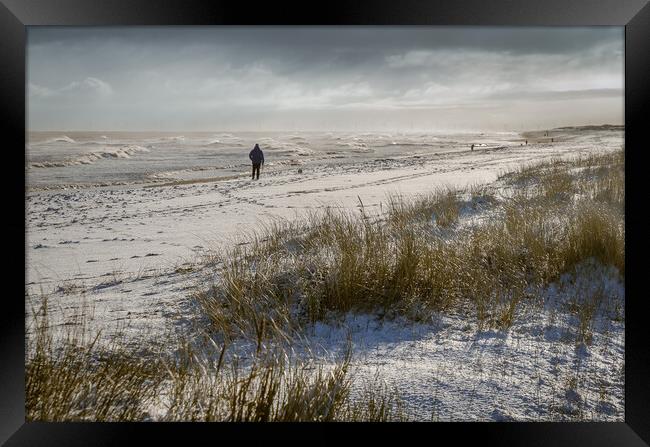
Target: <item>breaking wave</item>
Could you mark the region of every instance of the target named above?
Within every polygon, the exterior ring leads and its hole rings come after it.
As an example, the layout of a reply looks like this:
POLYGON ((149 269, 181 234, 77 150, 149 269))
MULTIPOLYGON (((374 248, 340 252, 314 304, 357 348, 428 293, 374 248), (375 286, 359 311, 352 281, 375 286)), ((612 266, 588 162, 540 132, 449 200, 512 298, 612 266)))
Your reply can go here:
POLYGON ((138 145, 129 145, 114 149, 105 148, 103 151, 94 151, 71 159, 51 161, 31 162, 28 167, 35 168, 64 167, 79 165, 87 165, 103 159, 127 159, 138 152, 149 152, 149 149, 138 145))
POLYGON ((244 145, 243 143, 236 141, 235 142, 229 141, 223 141, 218 139, 214 139, 216 140, 211 141, 206 144, 206 146, 221 147, 243 147, 244 145))
POLYGON ((272 138, 262 138, 258 140, 260 147, 263 151, 267 150, 275 154, 281 154, 303 156, 307 156, 313 154, 314 152, 311 148, 305 147, 310 144, 306 141, 300 141, 299 143, 284 141, 279 141, 272 138))
POLYGON ((353 141, 341 141, 336 143, 337 146, 345 148, 352 152, 363 153, 375 152, 371 147, 370 149, 366 143, 355 138, 353 141))
POLYGON ((181 136, 183 135, 179 136, 172 136, 159 138, 159 141, 164 142, 184 142, 185 140, 185 136, 181 136))
POLYGON ((77 142, 73 139, 65 135, 62 136, 53 138, 52 138, 41 143, 39 144, 49 144, 59 142, 71 143, 73 144, 77 142))

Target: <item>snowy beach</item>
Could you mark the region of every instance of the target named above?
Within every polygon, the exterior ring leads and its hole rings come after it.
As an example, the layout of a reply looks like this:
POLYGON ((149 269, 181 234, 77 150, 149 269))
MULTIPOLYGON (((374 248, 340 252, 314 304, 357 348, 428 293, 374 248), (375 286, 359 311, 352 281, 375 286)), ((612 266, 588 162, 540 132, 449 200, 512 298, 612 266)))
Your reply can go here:
MULTIPOLYGON (((312 144, 308 134, 303 137, 291 135, 273 139, 248 135, 245 140, 226 133, 238 146, 225 149, 205 147, 204 143, 216 139, 215 134, 199 137, 196 143, 182 143, 190 137, 151 137, 131 136, 125 139, 125 148, 138 143, 151 148, 126 158, 96 159, 91 165, 74 164, 80 153, 91 154, 97 151, 94 143, 69 143, 70 137, 38 136, 47 141, 57 140, 58 163, 66 166, 33 167, 45 163, 34 142, 27 150, 27 284, 30 292, 49 291, 64 281, 99 282, 108 274, 169 270, 193 260, 197 253, 232 243, 241 234, 275 218, 291 219, 302 212, 329 206, 355 209, 361 200, 366 208, 378 210, 386 205, 387 193, 412 194, 426 192, 442 186, 463 186, 493 182, 499 174, 524 164, 560 157, 571 157, 620 149, 624 141, 621 129, 600 131, 556 131, 554 144, 541 133, 532 135, 529 140, 516 133, 494 134, 470 134, 446 136, 407 134, 391 136, 318 134, 312 144), (274 141, 275 146, 262 145, 268 158, 259 181, 250 181, 247 154, 255 141, 274 141), (311 148, 309 157, 295 149, 291 151, 280 145, 298 139, 304 142, 299 148, 311 148), (348 143, 365 149, 360 153, 348 150, 348 143), (164 143, 153 144, 154 139, 164 143)), ((40 143, 52 163, 52 147, 40 143)))
MULTIPOLYGON (((160 342, 166 334, 189 334, 202 320, 191 296, 220 274, 206 260, 213 254, 245 243, 245 236, 279 219, 294 220, 312 211, 328 208, 359 210, 381 216, 386 212, 388 195, 412 196, 444 187, 462 188, 484 184, 498 196, 509 190, 499 176, 526 164, 621 151, 624 142, 622 128, 555 128, 548 137, 545 131, 459 134, 288 133, 112 134, 43 133, 30 135, 27 151, 26 238, 26 312, 30 336, 29 316, 45 294, 53 305, 50 318, 62 327, 83 302, 90 307, 89 327, 107 339, 118 329, 126 333, 129 346, 140 349, 160 342), (259 180, 251 181, 247 153, 257 141, 267 158, 259 180)), ((352 340, 355 383, 361 383, 377 375, 400 391, 411 418, 423 420, 554 420, 581 411, 586 420, 623 420, 624 323, 597 317, 591 346, 574 344, 572 316, 562 311, 562 284, 555 284, 541 296, 542 310, 522 308, 509 331, 479 330, 475 323, 449 313, 418 324, 401 318, 383 319, 376 315, 350 314, 335 324, 317 322, 302 340, 327 363, 344 346, 349 332, 352 340), (569 386, 579 374, 581 389, 569 386)), ((596 276, 609 295, 623 307, 625 287, 613 271, 604 268, 596 276)), ((590 274, 569 280, 571 287, 591 287, 590 274)), ((489 213, 477 212, 460 218, 489 219, 489 213)))

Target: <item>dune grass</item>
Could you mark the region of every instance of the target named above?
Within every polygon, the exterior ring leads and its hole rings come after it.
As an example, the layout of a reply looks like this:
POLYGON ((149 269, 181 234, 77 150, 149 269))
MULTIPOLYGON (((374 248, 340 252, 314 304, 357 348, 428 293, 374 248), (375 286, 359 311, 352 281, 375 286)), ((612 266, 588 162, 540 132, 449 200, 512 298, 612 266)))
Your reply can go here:
POLYGON ((624 276, 624 195, 623 152, 567 161, 555 160, 522 168, 500 179, 513 193, 496 200, 493 195, 477 188, 466 190, 445 189, 410 198, 389 195, 386 215, 369 215, 363 207, 359 212, 326 209, 293 222, 279 222, 252 237, 248 243, 226 253, 221 258, 223 269, 216 284, 196 296, 217 330, 228 337, 249 334, 262 338, 273 333, 289 334, 308 323, 351 311, 403 315, 416 319, 426 317, 430 311, 460 311, 476 317, 481 327, 506 328, 513 324, 518 304, 535 296, 536 290, 547 285, 582 262, 593 258, 605 265, 614 265, 624 276), (478 225, 461 225, 463 198, 474 200, 483 194, 495 215, 478 225))
POLYGON ((169 410, 163 420, 248 422, 353 421, 391 421, 405 419, 397 395, 378 382, 364 388, 361 399, 353 399, 351 392, 352 379, 350 375, 351 346, 349 346, 343 357, 336 365, 309 367, 302 361, 288 361, 286 351, 275 348, 259 352, 250 366, 244 367, 235 360, 221 363, 222 355, 215 364, 210 356, 196 355, 189 351, 189 356, 169 367, 172 386, 169 396, 169 410))
POLYGON ((144 356, 126 349, 118 339, 108 346, 98 344, 101 334, 90 336, 84 328, 84 314, 75 315, 76 324, 62 333, 52 326, 48 314, 49 302, 45 298, 35 317, 34 335, 28 338, 26 365, 26 416, 29 421, 134 421, 150 420, 171 421, 379 421, 402 420, 404 416, 397 395, 378 382, 364 388, 363 399, 354 399, 351 390, 352 381, 350 373, 351 346, 336 364, 308 368, 308 359, 291 359, 286 351, 277 347, 257 352, 248 363, 238 361, 236 357, 227 355, 227 345, 206 340, 206 344, 176 342, 173 354, 159 352, 144 356))
POLYGON ((84 311, 80 311, 66 331, 57 338, 48 318, 49 302, 46 298, 34 316, 35 329, 33 335, 28 340, 25 368, 26 387, 25 392, 27 421, 111 421, 140 420, 145 417, 145 403, 154 398, 162 381, 158 371, 158 363, 128 353, 116 343, 109 347, 99 348, 97 344, 101 333, 91 337, 85 330, 80 317, 84 311))

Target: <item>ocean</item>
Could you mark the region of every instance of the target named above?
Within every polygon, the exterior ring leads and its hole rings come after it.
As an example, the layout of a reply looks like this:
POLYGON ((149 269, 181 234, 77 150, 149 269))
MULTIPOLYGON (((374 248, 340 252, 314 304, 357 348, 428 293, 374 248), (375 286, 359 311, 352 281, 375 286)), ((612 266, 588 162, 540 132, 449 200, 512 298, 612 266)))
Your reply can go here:
POLYGON ((167 132, 29 132, 26 148, 26 164, 27 186, 32 189, 51 189, 133 184, 211 178, 231 177, 247 173, 250 166, 248 155, 255 143, 259 144, 265 155, 265 170, 294 169, 301 166, 333 165, 373 159, 384 159, 405 156, 424 156, 448 152, 469 150, 472 143, 477 148, 493 148, 521 144, 522 138, 517 132, 485 133, 393 133, 371 132, 360 133, 340 132, 193 132, 189 133, 167 132))

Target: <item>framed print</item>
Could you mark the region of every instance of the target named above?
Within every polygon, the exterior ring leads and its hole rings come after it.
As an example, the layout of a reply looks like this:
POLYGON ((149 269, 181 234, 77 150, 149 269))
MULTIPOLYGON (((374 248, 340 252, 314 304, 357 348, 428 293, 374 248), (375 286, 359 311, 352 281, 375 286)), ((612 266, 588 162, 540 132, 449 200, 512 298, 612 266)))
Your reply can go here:
POLYGON ((316 9, 242 6, 226 2, 141 2, 108 1, 93 5, 80 2, 5 1, 1 9, 3 113, 9 169, 3 179, 7 196, 8 284, 24 281, 24 302, 8 297, 3 323, 2 438, 8 445, 117 444, 157 436, 168 442, 200 432, 207 437, 324 432, 368 428, 379 438, 404 429, 511 445, 645 445, 648 441, 647 330, 641 286, 640 219, 644 117, 648 111, 647 74, 650 9, 645 2, 463 2, 321 6, 316 9), (22 254, 24 268, 12 260, 22 254))

